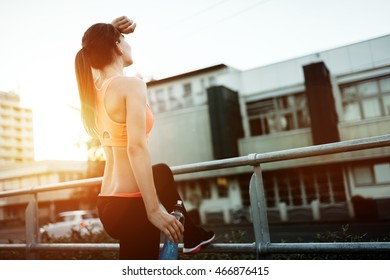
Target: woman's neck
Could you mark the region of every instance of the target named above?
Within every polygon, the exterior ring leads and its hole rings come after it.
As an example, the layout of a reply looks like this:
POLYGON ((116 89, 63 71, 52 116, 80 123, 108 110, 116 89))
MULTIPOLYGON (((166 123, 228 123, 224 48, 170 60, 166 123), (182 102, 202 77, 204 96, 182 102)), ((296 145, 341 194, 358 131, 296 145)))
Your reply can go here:
POLYGON ((110 78, 114 76, 119 76, 123 75, 123 68, 121 67, 117 67, 114 65, 110 65, 101 70, 99 70, 99 75, 101 80, 105 80, 110 78))
POLYGON ((117 76, 123 76, 123 68, 121 67, 116 67, 115 65, 111 65, 109 66, 108 66, 103 69, 94 69, 93 73, 95 85, 99 87, 104 82, 112 77, 117 76))

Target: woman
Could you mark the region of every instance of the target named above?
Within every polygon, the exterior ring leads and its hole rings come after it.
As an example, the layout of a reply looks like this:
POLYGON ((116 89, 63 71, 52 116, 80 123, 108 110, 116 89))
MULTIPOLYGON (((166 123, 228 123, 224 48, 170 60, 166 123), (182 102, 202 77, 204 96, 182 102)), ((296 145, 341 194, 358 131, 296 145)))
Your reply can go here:
POLYGON ((100 218, 108 234, 119 240, 120 248, 119 259, 157 259, 159 253, 160 231, 172 241, 178 241, 184 236, 184 253, 195 253, 212 241, 215 235, 195 226, 186 213, 186 221, 184 226, 168 213, 180 197, 175 189, 173 176, 169 168, 163 164, 152 166, 147 143, 147 139, 153 125, 153 115, 147 103, 147 92, 145 83, 137 78, 124 76, 123 69, 133 63, 130 46, 122 34, 131 34, 137 25, 126 17, 119 17, 110 24, 99 23, 92 25, 84 34, 82 41, 82 48, 76 55, 75 68, 80 97, 83 123, 88 133, 93 137, 98 137, 104 149, 106 162, 102 185, 97 204, 100 218))

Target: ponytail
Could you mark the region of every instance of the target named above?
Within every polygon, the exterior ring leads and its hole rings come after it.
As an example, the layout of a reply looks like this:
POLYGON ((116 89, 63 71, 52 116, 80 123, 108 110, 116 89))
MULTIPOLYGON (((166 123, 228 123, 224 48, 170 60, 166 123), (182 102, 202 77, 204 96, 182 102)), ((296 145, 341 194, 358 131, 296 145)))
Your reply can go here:
POLYGON ((93 78, 92 69, 101 69, 113 62, 115 51, 117 48, 116 43, 120 41, 121 33, 111 24, 98 23, 91 26, 84 34, 82 41, 83 48, 76 54, 75 61, 75 69, 81 105, 81 113, 84 126, 88 134, 92 137, 96 138, 98 133, 95 121, 96 91, 93 78))
POLYGON ((95 105, 96 95, 91 66, 90 62, 86 54, 85 48, 83 48, 76 54, 75 63, 75 69, 78 87, 80 97, 81 107, 81 114, 84 127, 89 135, 95 139, 97 135, 97 130, 95 120, 95 105))

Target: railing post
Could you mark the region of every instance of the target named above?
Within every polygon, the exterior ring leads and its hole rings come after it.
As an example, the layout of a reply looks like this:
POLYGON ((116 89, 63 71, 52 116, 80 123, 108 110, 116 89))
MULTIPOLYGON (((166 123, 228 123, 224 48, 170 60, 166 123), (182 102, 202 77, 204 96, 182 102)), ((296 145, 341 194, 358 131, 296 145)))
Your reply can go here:
POLYGON ((262 173, 260 165, 256 165, 254 168, 254 173, 251 179, 249 189, 250 199, 252 211, 254 233, 255 235, 256 249, 257 259, 259 259, 261 254, 263 259, 267 251, 267 247, 270 242, 269 226, 268 224, 267 211, 263 181, 262 177, 262 173))
POLYGON ((39 254, 34 250, 34 246, 39 242, 39 227, 38 210, 38 206, 37 193, 31 195, 31 199, 26 208, 25 214, 25 218, 26 244, 26 259, 39 259, 39 254))

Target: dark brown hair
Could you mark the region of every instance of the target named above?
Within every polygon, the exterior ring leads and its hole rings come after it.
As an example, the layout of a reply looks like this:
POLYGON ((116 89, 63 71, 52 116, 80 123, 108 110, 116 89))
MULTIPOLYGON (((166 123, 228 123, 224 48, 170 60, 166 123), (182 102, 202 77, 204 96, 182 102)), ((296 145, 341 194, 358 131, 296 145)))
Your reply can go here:
POLYGON ((81 105, 81 113, 84 126, 88 134, 93 137, 97 136, 95 117, 95 104, 96 94, 91 67, 97 69, 101 69, 113 62, 114 56, 116 49, 116 42, 120 41, 121 34, 112 24, 98 23, 88 28, 82 39, 82 49, 76 54, 75 63, 75 69, 81 105))

